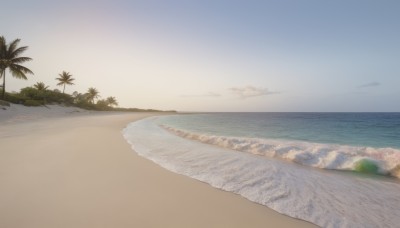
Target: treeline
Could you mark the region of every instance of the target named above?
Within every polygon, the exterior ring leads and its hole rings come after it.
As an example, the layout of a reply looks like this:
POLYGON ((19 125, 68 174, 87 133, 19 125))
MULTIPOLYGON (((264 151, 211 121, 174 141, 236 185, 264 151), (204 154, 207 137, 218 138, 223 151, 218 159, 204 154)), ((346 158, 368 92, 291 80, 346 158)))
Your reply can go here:
POLYGON ((26 87, 21 89, 20 92, 8 93, 6 92, 3 100, 16 104, 21 104, 27 106, 38 106, 52 104, 57 104, 69 106, 74 106, 79 107, 84 109, 95 110, 100 110, 105 111, 110 110, 114 110, 114 107, 118 105, 117 100, 113 97, 109 97, 106 99, 95 99, 99 97, 99 92, 94 88, 89 88, 87 93, 82 94, 75 91, 72 95, 64 93, 57 89, 49 90, 48 87, 44 86, 44 83, 39 82, 31 87, 26 87))
POLYGON ((85 109, 106 111, 110 110, 121 111, 157 111, 159 110, 148 109, 144 110, 135 108, 116 108, 118 103, 115 97, 111 96, 104 99, 100 99, 99 91, 95 88, 92 87, 88 89, 86 93, 80 93, 76 91, 71 95, 65 93, 66 86, 74 85, 75 78, 68 72, 64 71, 55 78, 58 81, 57 86, 62 86, 63 90, 61 91, 57 89, 50 90, 43 82, 39 82, 30 87, 23 88, 18 92, 8 93, 6 90, 6 72, 8 71, 14 78, 27 80, 27 74, 34 74, 31 70, 21 65, 22 64, 33 59, 26 57, 21 57, 20 55, 27 50, 28 46, 19 47, 20 38, 8 43, 4 37, 0 35, 0 78, 4 82, 0 85, 1 105, 7 105, 7 102, 18 104, 22 104, 26 106, 38 106, 50 104, 59 104, 79 107, 85 109))
POLYGON ((130 108, 126 108, 116 107, 118 108, 113 108, 114 111, 118 111, 135 112, 177 112, 174 110, 170 110, 164 111, 152 109, 146 109, 130 108))
MULTIPOLYGON (((44 86, 44 83, 39 82, 31 87, 26 87, 17 92, 10 93, 6 92, 3 100, 4 101, 0 100, 0 105, 7 106, 7 102, 17 104, 21 104, 27 106, 43 106, 53 104, 57 104, 67 106, 72 106, 81 108, 89 110, 106 111, 113 111, 136 112, 161 112, 163 111, 152 109, 126 108, 118 107, 118 103, 114 97, 109 97, 105 99, 98 99, 100 93, 94 88, 89 88, 87 93, 82 94, 75 91, 72 95, 64 93, 57 89, 49 90, 47 86, 44 86)), ((172 110, 166 112, 177 112, 172 110)), ((0 92, 2 92, 1 87, 0 92)))

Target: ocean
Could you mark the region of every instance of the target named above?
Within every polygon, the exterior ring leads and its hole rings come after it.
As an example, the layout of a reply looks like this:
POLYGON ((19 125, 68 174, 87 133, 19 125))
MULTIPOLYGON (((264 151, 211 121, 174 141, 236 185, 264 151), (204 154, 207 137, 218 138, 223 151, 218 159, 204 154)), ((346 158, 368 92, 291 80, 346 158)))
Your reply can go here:
POLYGON ((216 188, 235 193, 255 202, 266 206, 283 214, 308 221, 323 227, 397 227, 400 221, 400 113, 211 113, 207 114, 192 114, 152 117, 129 124, 123 131, 124 137, 138 154, 151 160, 169 170, 207 183, 216 188))

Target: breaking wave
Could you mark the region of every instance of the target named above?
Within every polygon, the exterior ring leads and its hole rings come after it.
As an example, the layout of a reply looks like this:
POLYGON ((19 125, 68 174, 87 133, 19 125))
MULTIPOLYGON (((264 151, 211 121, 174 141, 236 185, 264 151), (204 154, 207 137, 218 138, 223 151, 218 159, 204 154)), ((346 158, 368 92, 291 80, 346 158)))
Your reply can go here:
POLYGON ((361 147, 329 144, 315 143, 300 141, 295 141, 275 140, 254 138, 232 137, 210 135, 191 132, 175 128, 165 125, 160 125, 161 127, 178 136, 185 138, 242 152, 263 156, 283 159, 295 162, 299 164, 324 169, 344 170, 373 173, 384 175, 388 175, 400 178, 400 150, 391 148, 383 148, 361 147))

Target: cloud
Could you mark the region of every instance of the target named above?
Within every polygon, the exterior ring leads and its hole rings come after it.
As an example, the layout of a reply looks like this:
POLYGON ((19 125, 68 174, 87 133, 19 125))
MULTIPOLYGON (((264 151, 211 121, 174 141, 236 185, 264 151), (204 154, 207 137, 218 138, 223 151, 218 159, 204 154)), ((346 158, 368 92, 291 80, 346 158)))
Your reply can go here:
POLYGON ((261 96, 269 95, 279 93, 277 92, 272 92, 270 91, 266 88, 250 86, 245 86, 247 87, 237 87, 229 88, 230 91, 237 96, 244 99, 247 98, 261 96))
POLYGON ((209 92, 205 94, 197 94, 187 95, 189 94, 184 95, 180 95, 180 97, 188 98, 197 97, 221 97, 221 94, 213 92, 209 92))
MULTIPOLYGON (((244 99, 252 97, 263 96, 267 95, 276 94, 280 92, 274 92, 270 91, 266 88, 260 87, 250 86, 246 86, 244 87, 236 87, 228 88, 229 91, 236 96, 240 98, 244 99)), ((184 94, 180 95, 180 97, 185 98, 216 98, 221 97, 227 95, 223 93, 211 92, 207 92, 209 93, 201 94, 184 94)))
POLYGON ((376 87, 381 85, 381 83, 377 82, 372 82, 368 83, 358 86, 358 88, 363 88, 372 87, 376 87))

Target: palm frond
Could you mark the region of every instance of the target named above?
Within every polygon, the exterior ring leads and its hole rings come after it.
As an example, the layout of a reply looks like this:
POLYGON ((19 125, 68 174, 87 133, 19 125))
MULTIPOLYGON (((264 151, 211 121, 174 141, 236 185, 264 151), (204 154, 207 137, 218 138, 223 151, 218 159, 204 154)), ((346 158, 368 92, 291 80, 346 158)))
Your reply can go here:
POLYGON ((29 61, 33 60, 32 59, 28 57, 18 57, 13 59, 12 58, 12 62, 16 64, 23 63, 29 61))
POLYGON ((50 87, 48 86, 47 86, 42 82, 37 82, 37 83, 33 85, 35 89, 36 88, 38 90, 46 90, 50 87))
POLYGON ((7 46, 5 38, 2 36, 0 36, 0 59, 3 59, 5 57, 5 53, 7 49, 7 47, 5 46, 7 46))
POLYGON ((11 69, 13 67, 10 67, 10 73, 11 71, 12 76, 18 79, 22 79, 27 80, 27 78, 24 72, 20 70, 16 69, 11 69))
POLYGON ((20 41, 20 39, 16 39, 10 43, 8 48, 8 52, 9 54, 14 52, 17 48, 18 45, 20 41))
POLYGON ((29 69, 23 66, 16 64, 12 64, 10 67, 10 71, 17 70, 18 70, 26 74, 30 74, 34 75, 34 73, 29 69))
POLYGON ((0 36, 0 44, 6 44, 6 40, 4 36, 0 36))
POLYGON ((61 77, 55 79, 61 82, 59 83, 66 84, 74 84, 71 82, 75 80, 76 79, 72 78, 72 75, 66 72, 62 72, 64 73, 58 75, 61 77))
POLYGON ((9 50, 8 57, 8 58, 12 59, 16 58, 28 49, 28 47, 26 46, 22 47, 17 48, 19 49, 13 50, 9 50))

